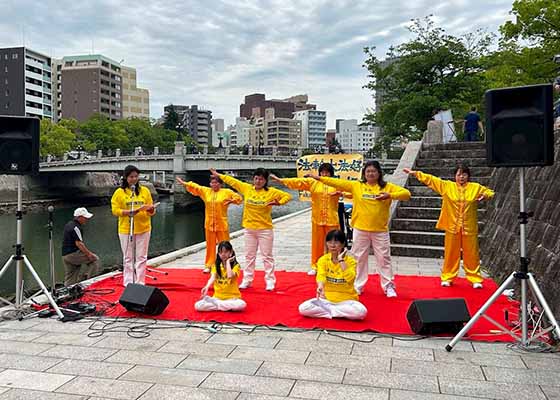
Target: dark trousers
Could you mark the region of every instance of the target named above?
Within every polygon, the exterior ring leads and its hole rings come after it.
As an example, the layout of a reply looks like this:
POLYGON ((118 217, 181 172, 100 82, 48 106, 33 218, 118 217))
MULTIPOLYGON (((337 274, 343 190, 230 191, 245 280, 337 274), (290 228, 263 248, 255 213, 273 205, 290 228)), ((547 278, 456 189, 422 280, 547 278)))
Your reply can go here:
POLYGON ((469 141, 479 141, 478 135, 476 131, 466 131, 464 140, 468 142, 469 141))

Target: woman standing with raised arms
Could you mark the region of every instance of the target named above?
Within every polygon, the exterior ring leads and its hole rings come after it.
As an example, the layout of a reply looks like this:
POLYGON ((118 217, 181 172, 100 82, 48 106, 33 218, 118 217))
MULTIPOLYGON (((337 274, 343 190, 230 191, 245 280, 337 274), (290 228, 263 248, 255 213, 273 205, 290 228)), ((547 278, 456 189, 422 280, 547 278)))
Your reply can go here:
POLYGON ((276 280, 274 273, 273 243, 272 206, 285 204, 292 198, 289 194, 274 188, 268 188, 268 182, 269 172, 262 168, 257 168, 253 174, 253 184, 246 183, 224 174, 220 174, 214 169, 210 169, 211 175, 217 177, 243 195, 244 203, 242 226, 246 229, 244 234, 245 240, 246 264, 240 289, 245 289, 251 286, 253 282, 257 251, 260 247, 263 258, 265 273, 266 291, 274 291, 276 280))
POLYGON ((408 201, 411 195, 408 190, 392 183, 385 182, 380 164, 376 161, 369 161, 364 164, 361 181, 354 181, 313 175, 309 176, 339 190, 352 193, 353 197, 352 223, 353 231, 353 243, 351 252, 358 259, 357 274, 354 284, 357 292, 361 294, 368 279, 368 257, 370 245, 373 249, 380 277, 381 286, 387 297, 397 297, 394 281, 394 276, 391 264, 390 247, 390 239, 388 229, 389 213, 391 202, 395 200, 408 201))

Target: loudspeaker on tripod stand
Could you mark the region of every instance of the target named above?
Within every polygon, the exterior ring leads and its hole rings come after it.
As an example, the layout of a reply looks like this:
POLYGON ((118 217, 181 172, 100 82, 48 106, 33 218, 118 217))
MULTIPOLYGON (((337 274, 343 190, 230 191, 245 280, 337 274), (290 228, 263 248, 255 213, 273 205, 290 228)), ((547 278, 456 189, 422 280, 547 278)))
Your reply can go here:
POLYGON ((39 145, 40 119, 33 117, 0 116, 0 174, 17 175, 33 175, 39 173, 39 145))

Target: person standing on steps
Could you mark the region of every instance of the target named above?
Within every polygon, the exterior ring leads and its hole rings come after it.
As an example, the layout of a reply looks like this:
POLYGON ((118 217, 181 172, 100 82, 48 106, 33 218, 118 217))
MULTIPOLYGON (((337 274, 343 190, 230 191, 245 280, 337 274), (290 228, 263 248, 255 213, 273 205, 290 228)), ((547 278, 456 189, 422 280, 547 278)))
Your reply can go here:
POLYGON ((370 246, 373 249, 380 277, 381 286, 387 297, 397 297, 390 252, 390 238, 388 230, 389 214, 390 207, 393 200, 407 201, 412 196, 408 190, 397 185, 384 181, 381 167, 378 161, 369 161, 364 164, 362 171, 362 179, 358 181, 346 180, 328 177, 321 177, 313 174, 309 176, 337 189, 346 192, 350 192, 353 197, 352 224, 353 230, 353 241, 351 252, 358 260, 357 273, 354 285, 358 294, 362 293, 368 279, 368 258, 370 246))
MULTIPOLYGON (((333 188, 311 178, 287 178, 281 179, 271 173, 270 178, 275 181, 282 184, 291 189, 308 191, 311 193, 312 217, 311 269, 308 271, 308 275, 315 275, 319 258, 325 254, 325 239, 328 232, 335 229, 340 229, 338 218, 338 203, 341 192, 333 188)), ((320 176, 334 177, 334 167, 329 163, 324 163, 319 166, 318 172, 320 176)))
POLYGON ((459 267, 462 251, 463 265, 467 278, 475 289, 482 288, 483 278, 480 271, 480 262, 478 236, 478 215, 477 210, 479 202, 490 199, 494 196, 494 191, 477 183, 470 182, 471 171, 468 167, 460 165, 455 168, 455 181, 445 180, 426 173, 405 168, 404 172, 414 176, 421 182, 437 193, 441 195, 443 199, 441 211, 436 228, 445 231, 444 260, 441 276, 441 286, 449 288, 459 272, 459 267))
POLYGON ((480 116, 477 112, 477 108, 473 106, 470 112, 466 114, 463 123, 464 141, 479 141, 478 131, 480 128, 481 135, 484 135, 484 130, 480 116))
POLYGON ((205 229, 206 251, 204 273, 209 273, 211 268, 215 266, 216 256, 216 247, 217 243, 229 240, 228 208, 229 204, 241 204, 242 200, 240 195, 229 189, 223 189, 221 180, 214 176, 210 177, 209 187, 199 185, 192 181, 186 182, 177 176, 176 181, 184 186, 187 191, 192 195, 200 197, 205 205, 205 229))
POLYGON ((271 291, 275 289, 276 281, 274 270, 273 245, 274 237, 272 219, 272 207, 285 204, 291 200, 291 195, 277 189, 268 187, 269 172, 262 168, 258 168, 254 171, 252 184, 243 182, 225 174, 220 174, 214 169, 210 169, 212 176, 218 177, 225 183, 237 190, 244 198, 242 225, 245 229, 244 235, 245 239, 246 265, 239 289, 245 289, 252 286, 256 261, 257 250, 260 249, 263 259, 265 274, 266 291, 271 291))

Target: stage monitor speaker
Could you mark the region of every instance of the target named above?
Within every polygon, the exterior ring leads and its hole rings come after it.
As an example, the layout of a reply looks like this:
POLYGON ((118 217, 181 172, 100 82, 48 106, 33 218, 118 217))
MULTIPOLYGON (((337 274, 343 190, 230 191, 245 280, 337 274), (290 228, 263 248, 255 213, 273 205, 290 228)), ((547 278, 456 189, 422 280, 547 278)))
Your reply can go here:
POLYGON ((40 120, 34 117, 0 116, 0 174, 17 175, 34 175, 39 173, 39 144, 40 120))
POLYGON ((464 299, 460 298, 442 299, 416 300, 411 304, 407 313, 407 319, 412 331, 417 334, 424 335, 430 335, 444 333, 449 333, 456 334, 463 328, 464 324, 470 320, 470 316, 464 299))
POLYGON ((553 87, 549 84, 518 87, 490 90, 486 92, 485 99, 486 105, 487 161, 489 166, 500 167, 523 167, 552 165, 554 161, 553 106, 553 87))
POLYGON ((150 286, 130 283, 126 287, 119 300, 120 304, 129 311, 137 312, 152 315, 158 315, 162 313, 169 303, 168 299, 160 289, 150 286))

